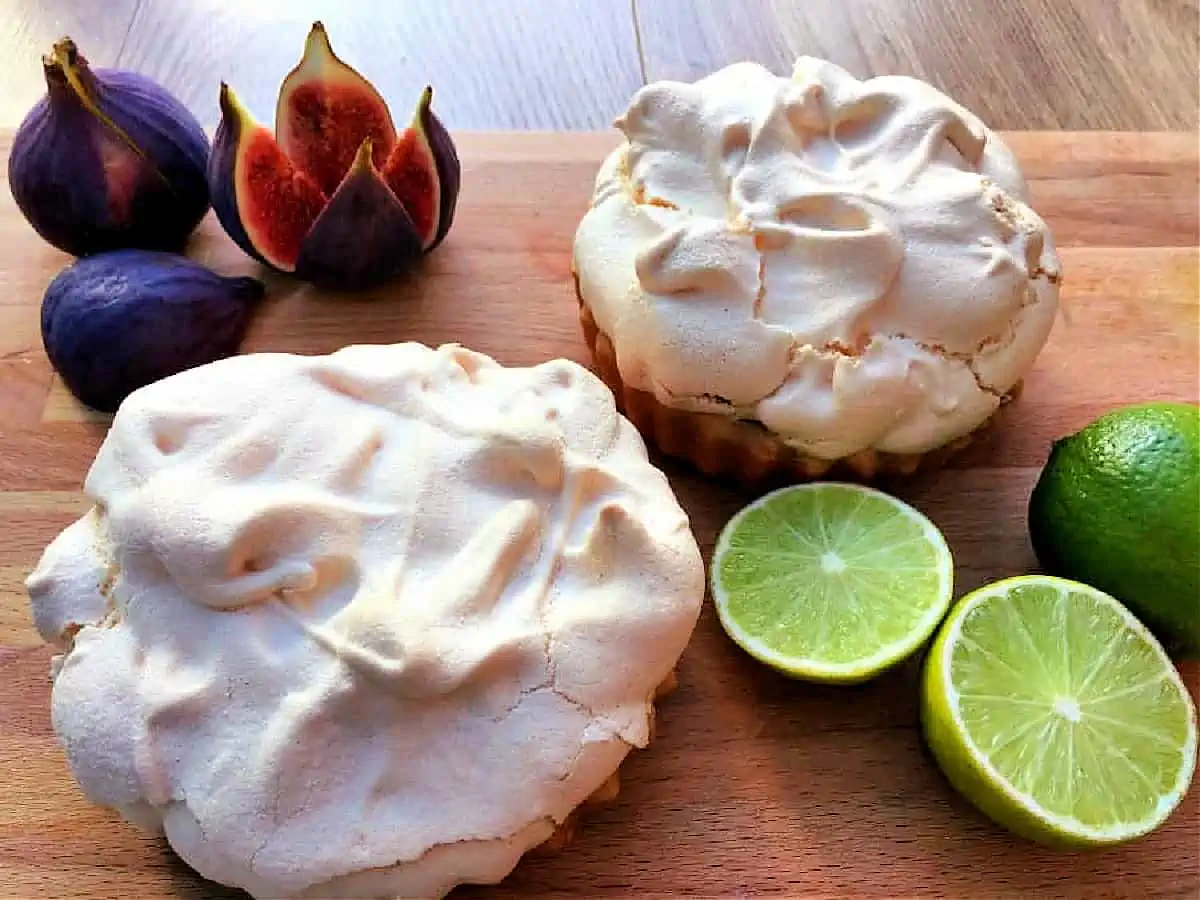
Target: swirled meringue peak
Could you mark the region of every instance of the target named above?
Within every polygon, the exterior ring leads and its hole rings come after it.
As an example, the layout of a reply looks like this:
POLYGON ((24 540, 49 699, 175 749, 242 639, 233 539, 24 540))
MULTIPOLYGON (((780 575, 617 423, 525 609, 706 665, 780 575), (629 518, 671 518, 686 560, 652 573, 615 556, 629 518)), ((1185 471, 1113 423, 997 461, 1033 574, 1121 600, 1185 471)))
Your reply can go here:
POLYGON ((929 85, 908 77, 885 76, 861 81, 829 62, 804 56, 787 79, 753 63, 736 63, 692 84, 663 81, 642 88, 616 123, 627 139, 607 158, 596 179, 592 203, 575 236, 574 263, 582 299, 613 344, 626 386, 653 393, 661 403, 755 420, 814 457, 838 458, 863 450, 918 454, 949 442, 982 424, 1021 379, 1047 340, 1058 306, 1059 261, 1047 225, 1028 207, 1026 186, 1011 151, 977 117, 929 85))
POLYGON ((197 368, 143 388, 123 404, 85 482, 95 508, 51 543, 28 582, 36 625, 57 648, 51 719, 87 797, 165 835, 182 858, 205 876, 262 897, 438 897, 461 882, 496 882, 610 777, 629 750, 649 742, 654 691, 669 676, 690 637, 705 593, 703 564, 686 515, 600 379, 568 360, 510 369, 460 346, 352 346, 328 356, 248 355, 197 368))

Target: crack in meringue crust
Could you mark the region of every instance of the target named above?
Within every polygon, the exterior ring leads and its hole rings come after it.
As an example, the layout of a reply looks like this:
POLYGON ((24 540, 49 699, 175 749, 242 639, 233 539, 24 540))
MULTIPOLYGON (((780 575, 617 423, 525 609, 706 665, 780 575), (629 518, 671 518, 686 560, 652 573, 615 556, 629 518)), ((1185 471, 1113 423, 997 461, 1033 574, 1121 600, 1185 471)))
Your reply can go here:
POLYGON ((616 123, 627 140, 606 159, 596 178, 592 202, 575 238, 574 265, 581 297, 615 347, 621 376, 631 388, 652 393, 663 405, 756 420, 800 451, 830 460, 867 450, 907 454, 932 451, 974 430, 993 414, 1040 353, 1056 317, 1061 269, 1048 227, 1027 205, 1027 188, 1009 148, 974 115, 923 81, 890 75, 861 81, 829 62, 803 57, 787 79, 750 62, 734 64, 692 84, 664 81, 642 88, 616 123))
POLYGON ((206 877, 266 897, 439 897, 460 883, 498 881, 609 779, 630 749, 650 741, 654 697, 686 646, 704 598, 704 567, 685 513, 603 382, 579 365, 560 359, 530 368, 508 368, 460 346, 352 346, 325 357, 249 354, 191 370, 138 391, 122 406, 86 480, 95 508, 51 543, 27 584, 38 629, 58 649, 51 716, 75 776, 89 798, 166 835, 181 857, 206 877))

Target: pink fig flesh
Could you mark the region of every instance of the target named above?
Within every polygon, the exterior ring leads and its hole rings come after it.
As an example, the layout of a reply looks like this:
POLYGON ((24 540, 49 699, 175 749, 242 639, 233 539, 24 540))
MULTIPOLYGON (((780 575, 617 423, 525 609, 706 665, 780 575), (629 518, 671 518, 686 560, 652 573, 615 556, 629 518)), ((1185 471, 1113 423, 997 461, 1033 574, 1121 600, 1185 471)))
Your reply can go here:
POLYGON ((423 91, 411 124, 400 137, 384 168, 384 177, 413 220, 425 250, 430 250, 442 240, 449 229, 454 214, 460 178, 460 165, 452 140, 432 111, 432 88, 428 86, 423 91))
MULTIPOLYGON (((384 172, 387 183, 409 214, 415 225, 423 247, 430 246, 437 232, 441 199, 435 159, 420 124, 419 111, 413 122, 400 137, 385 165, 384 172)), ((428 89, 422 99, 429 94, 428 89)))
POLYGON ((385 100, 368 81, 334 54, 323 25, 316 21, 308 35, 302 59, 282 83, 276 109, 276 138, 284 153, 329 196, 338 188, 365 140, 371 141, 374 165, 382 169, 396 141, 396 131, 385 100))
MULTIPOLYGON (((214 152, 214 162, 222 155, 227 141, 233 141, 229 153, 232 170, 232 208, 250 246, 245 249, 282 271, 294 271, 304 239, 328 202, 328 198, 313 180, 290 160, 267 129, 255 122, 226 84, 221 87, 221 104, 223 117, 214 152)), ((217 210, 220 216, 225 204, 219 204, 217 210)))

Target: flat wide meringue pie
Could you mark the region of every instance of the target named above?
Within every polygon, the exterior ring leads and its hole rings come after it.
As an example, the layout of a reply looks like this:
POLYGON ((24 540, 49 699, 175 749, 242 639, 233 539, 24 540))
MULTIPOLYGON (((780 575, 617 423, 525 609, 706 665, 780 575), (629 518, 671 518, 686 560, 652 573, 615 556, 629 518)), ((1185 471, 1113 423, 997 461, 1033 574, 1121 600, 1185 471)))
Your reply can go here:
POLYGON ((892 75, 861 81, 827 61, 803 57, 788 78, 751 63, 736 63, 692 84, 663 80, 640 89, 616 124, 626 138, 602 163, 589 210, 578 227, 573 258, 584 330, 599 370, 644 436, 705 471, 753 482, 777 476, 797 480, 835 472, 864 478, 936 464, 960 447, 1010 400, 1047 339, 1058 310, 1060 267, 1050 231, 1028 204, 1026 185, 1011 151, 981 120, 927 83, 892 75))
POLYGON ((123 404, 85 482, 93 509, 54 539, 27 582, 36 626, 56 648, 51 717, 75 777, 89 799, 165 836, 178 854, 204 876, 262 898, 439 897, 461 883, 492 883, 505 878, 526 851, 552 840, 581 804, 612 792, 621 760, 651 740, 656 691, 670 680, 699 615, 705 588, 703 563, 687 517, 604 383, 577 364, 562 360, 512 369, 458 345, 355 345, 324 357, 266 353, 236 357, 185 372, 139 390, 123 404))

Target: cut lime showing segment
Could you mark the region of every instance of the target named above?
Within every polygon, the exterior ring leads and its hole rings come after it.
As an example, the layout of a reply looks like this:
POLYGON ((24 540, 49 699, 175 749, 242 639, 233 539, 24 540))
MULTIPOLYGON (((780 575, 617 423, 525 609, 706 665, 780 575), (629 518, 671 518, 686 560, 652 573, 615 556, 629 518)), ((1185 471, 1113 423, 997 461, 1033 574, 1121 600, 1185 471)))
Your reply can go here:
POLYGON ((1020 835, 1053 844, 1107 845, 1140 837, 1161 825, 1186 793, 1195 769, 1198 746, 1194 704, 1171 661, 1151 633, 1117 600, 1084 584, 1047 576, 1020 576, 988 585, 964 597, 947 617, 926 659, 922 687, 922 722, 931 750, 952 784, 987 815, 1020 835))
POLYGON ((712 562, 711 584, 718 617, 729 636, 750 655, 794 677, 829 682, 860 682, 908 657, 927 640, 947 611, 952 596, 953 562, 943 535, 925 516, 893 496, 858 484, 815 482, 782 488, 766 495, 738 512, 720 533, 712 562))

